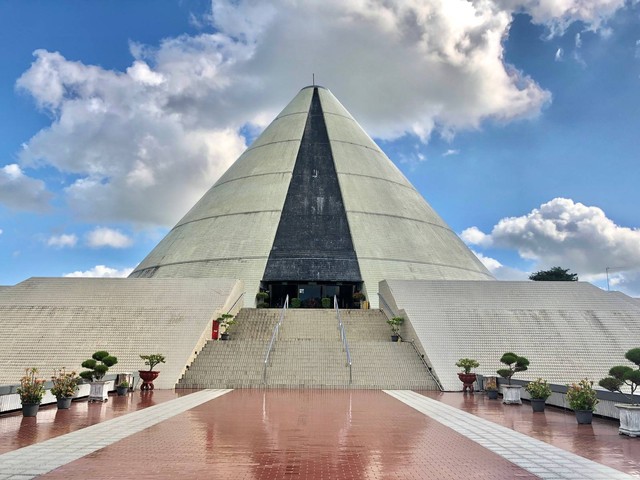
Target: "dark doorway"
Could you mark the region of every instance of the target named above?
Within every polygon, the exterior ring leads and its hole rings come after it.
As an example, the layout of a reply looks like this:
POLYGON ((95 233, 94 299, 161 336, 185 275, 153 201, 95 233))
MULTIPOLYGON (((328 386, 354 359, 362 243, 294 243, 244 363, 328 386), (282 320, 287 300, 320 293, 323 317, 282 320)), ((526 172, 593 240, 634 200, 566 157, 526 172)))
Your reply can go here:
POLYGON ((290 307, 292 299, 297 298, 300 302, 300 308, 322 308, 322 298, 330 298, 330 308, 333 308, 333 297, 337 296, 339 308, 353 308, 353 301, 352 297, 354 292, 359 289, 360 284, 354 283, 307 282, 278 282, 266 283, 263 287, 270 292, 269 304, 271 308, 281 308, 284 304, 287 294, 289 297, 290 307))

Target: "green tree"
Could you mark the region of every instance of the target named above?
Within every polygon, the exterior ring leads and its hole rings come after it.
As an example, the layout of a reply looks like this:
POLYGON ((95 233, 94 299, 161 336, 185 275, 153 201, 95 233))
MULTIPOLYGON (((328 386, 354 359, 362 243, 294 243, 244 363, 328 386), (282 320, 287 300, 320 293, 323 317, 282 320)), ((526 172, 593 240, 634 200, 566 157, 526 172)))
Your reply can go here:
POLYGON ((542 270, 534 273, 529 276, 529 279, 535 281, 578 281, 578 275, 575 273, 569 273, 569 269, 564 269, 558 266, 557 266, 547 270, 542 270))

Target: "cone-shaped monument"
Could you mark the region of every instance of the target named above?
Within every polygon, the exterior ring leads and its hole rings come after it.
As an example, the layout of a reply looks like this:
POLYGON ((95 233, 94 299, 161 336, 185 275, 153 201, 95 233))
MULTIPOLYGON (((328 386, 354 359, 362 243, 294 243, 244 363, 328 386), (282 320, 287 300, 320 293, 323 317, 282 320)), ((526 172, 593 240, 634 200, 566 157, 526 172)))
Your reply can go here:
POLYGON ((309 86, 301 91, 218 181, 135 269, 130 277, 210 277, 242 279, 247 292, 246 305, 261 288, 270 290, 272 306, 280 305, 286 294, 308 301, 338 294, 343 307, 349 305, 354 291, 363 290, 374 307, 378 305, 378 282, 382 280, 492 280, 491 274, 430 206, 331 93, 323 87, 309 86))

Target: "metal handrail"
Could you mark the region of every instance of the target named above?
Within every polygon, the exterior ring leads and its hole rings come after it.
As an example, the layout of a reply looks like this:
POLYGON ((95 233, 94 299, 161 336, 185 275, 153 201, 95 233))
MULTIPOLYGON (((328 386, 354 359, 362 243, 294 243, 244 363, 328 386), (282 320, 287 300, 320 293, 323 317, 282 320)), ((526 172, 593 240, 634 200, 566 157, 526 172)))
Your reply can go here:
MULTIPOLYGON (((440 391, 444 391, 443 387, 435 375, 433 374, 432 367, 429 365, 424 356, 419 350, 415 343, 415 339, 411 339, 413 340, 409 341, 417 355, 420 359, 425 367, 426 367, 429 374, 434 381, 438 387, 440 391)), ((396 316, 397 312, 392 309, 385 299, 382 294, 378 293, 379 299, 383 305, 383 309, 388 310, 391 316, 396 316)))
POLYGON ((235 306, 246 293, 246 291, 244 292, 242 292, 233 304, 226 313, 227 314, 229 314, 230 310, 231 312, 235 306))
POLYGON ((265 356, 264 363, 263 378, 263 382, 266 383, 267 368, 270 355, 274 345, 279 332, 279 329, 285 316, 286 311, 288 307, 289 301, 289 297, 287 294, 284 305, 281 311, 279 319, 277 323, 274 328, 267 350, 265 356))
POLYGON ((349 371, 349 385, 353 384, 352 383, 352 364, 350 352, 343 323, 342 322, 340 312, 338 305, 337 296, 334 295, 334 310, 335 310, 338 323, 338 327, 342 343, 345 350, 346 356, 346 360, 349 371))

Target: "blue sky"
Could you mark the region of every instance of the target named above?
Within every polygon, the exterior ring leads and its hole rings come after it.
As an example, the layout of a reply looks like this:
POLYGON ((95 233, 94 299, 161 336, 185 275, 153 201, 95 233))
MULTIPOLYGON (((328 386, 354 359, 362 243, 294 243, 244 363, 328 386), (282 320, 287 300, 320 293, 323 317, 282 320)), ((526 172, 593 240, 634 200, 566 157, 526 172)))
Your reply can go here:
POLYGON ((154 2, 42 1, 0 2, 0 131, 0 284, 11 285, 32 276, 119 276, 133 268, 299 90, 311 81, 311 73, 335 94, 430 203, 500 279, 525 279, 531 271, 560 265, 601 286, 606 286, 605 267, 620 267, 611 273, 611 287, 640 296, 640 261, 638 137, 640 126, 640 4, 627 1, 567 1, 561 6, 550 0, 487 1, 478 6, 465 1, 370 2, 365 10, 360 2, 329 0, 321 4, 281 2, 154 2))

